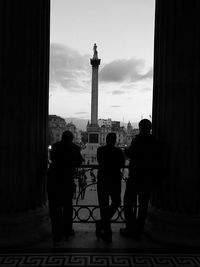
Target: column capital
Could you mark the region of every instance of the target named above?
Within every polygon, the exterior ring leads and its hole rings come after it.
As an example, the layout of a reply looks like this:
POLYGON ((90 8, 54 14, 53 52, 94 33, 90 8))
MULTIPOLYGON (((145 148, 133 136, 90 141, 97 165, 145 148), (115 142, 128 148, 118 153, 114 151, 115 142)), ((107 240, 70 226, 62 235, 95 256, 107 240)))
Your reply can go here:
POLYGON ((90 64, 93 66, 91 67, 95 67, 98 68, 100 64, 101 59, 92 59, 94 58, 90 59, 90 64))

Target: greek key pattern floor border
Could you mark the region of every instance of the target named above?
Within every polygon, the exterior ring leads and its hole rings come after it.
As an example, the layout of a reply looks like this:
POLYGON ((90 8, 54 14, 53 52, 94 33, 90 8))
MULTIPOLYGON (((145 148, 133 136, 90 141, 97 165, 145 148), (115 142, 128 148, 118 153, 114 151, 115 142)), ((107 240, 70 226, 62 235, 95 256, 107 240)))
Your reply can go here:
POLYGON ((29 266, 33 267, 40 266, 44 267, 73 266, 99 266, 97 267, 106 266, 120 267, 123 266, 135 266, 139 267, 156 266, 154 267, 161 266, 165 267, 172 266, 191 267, 196 266, 200 266, 200 254, 168 254, 156 253, 152 254, 146 253, 99 253, 79 253, 68 252, 64 253, 24 253, 0 254, 0 267, 25 267, 29 266))

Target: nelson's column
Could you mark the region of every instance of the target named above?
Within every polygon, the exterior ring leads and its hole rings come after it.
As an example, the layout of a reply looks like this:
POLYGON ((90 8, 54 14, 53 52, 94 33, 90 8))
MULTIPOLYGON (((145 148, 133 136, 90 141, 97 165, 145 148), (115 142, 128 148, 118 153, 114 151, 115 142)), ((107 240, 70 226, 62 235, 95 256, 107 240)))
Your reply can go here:
POLYGON ((96 155, 96 150, 99 145, 100 128, 98 124, 98 70, 100 63, 100 59, 98 59, 98 57, 97 46, 95 42, 93 49, 94 53, 92 58, 90 59, 90 63, 92 66, 92 84, 91 103, 91 123, 87 125, 88 139, 88 144, 87 149, 88 149, 87 153, 90 158, 94 157, 95 159, 96 155))

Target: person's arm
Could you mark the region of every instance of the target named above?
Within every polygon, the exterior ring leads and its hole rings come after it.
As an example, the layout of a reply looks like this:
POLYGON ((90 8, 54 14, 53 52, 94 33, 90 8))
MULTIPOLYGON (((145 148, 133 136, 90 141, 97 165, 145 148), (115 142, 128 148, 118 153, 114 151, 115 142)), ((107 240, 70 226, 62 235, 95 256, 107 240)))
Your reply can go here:
POLYGON ((133 155, 134 152, 134 148, 137 141, 136 142, 136 138, 134 138, 131 143, 129 147, 125 149, 124 153, 125 151, 125 156, 130 159, 133 155))
POLYGON ((132 149, 132 144, 127 148, 126 148, 124 152, 125 152, 125 156, 128 158, 130 158, 132 153, 133 147, 132 149))
POLYGON ((56 156, 55 153, 56 155, 55 150, 55 145, 52 145, 50 152, 50 160, 52 163, 55 159, 56 156))
POLYGON ((77 152, 76 150, 77 154, 76 152, 77 155, 76 160, 76 165, 77 167, 81 166, 84 161, 84 159, 80 151, 80 149, 77 145, 76 148, 77 152))
POLYGON ((79 149, 78 158, 77 165, 80 166, 81 166, 84 161, 84 159, 79 149))
POLYGON ((124 168, 125 162, 125 156, 123 151, 121 149, 120 151, 120 158, 121 168, 124 168))
POLYGON ((97 160, 98 164, 101 164, 102 162, 101 149, 102 148, 98 148, 97 151, 97 160))

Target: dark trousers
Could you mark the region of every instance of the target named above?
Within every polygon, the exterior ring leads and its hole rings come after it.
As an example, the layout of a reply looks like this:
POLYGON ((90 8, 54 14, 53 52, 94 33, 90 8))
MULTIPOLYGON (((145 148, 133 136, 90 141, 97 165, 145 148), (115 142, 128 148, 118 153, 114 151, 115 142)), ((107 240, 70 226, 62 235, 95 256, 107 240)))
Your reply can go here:
POLYGON ((53 238, 60 238, 63 236, 67 236, 72 230, 73 207, 72 204, 73 190, 69 191, 71 192, 66 192, 63 194, 62 192, 56 193, 52 193, 52 192, 48 194, 49 204, 49 213, 51 220, 53 238))
POLYGON ((63 236, 66 235, 72 231, 72 217, 73 211, 72 204, 70 203, 66 203, 62 205, 60 205, 54 201, 49 200, 49 211, 51 220, 52 230, 53 237, 58 237, 58 238, 63 236))
POLYGON ((111 219, 120 205, 121 203, 121 180, 119 180, 112 183, 110 183, 103 181, 99 181, 97 182, 97 186, 98 200, 100 209, 101 223, 102 228, 106 234, 110 234, 112 233, 111 226, 111 219), (111 198, 111 204, 109 203, 111 198))
POLYGON ((124 198, 124 210, 125 222, 127 230, 131 231, 135 231, 138 233, 142 233, 144 228, 146 218, 147 214, 149 201, 151 196, 151 192, 146 188, 142 188, 142 186, 139 186, 131 181, 127 181, 125 193, 124 198))

